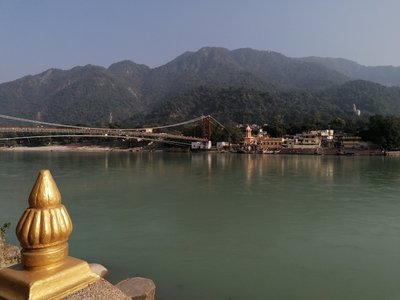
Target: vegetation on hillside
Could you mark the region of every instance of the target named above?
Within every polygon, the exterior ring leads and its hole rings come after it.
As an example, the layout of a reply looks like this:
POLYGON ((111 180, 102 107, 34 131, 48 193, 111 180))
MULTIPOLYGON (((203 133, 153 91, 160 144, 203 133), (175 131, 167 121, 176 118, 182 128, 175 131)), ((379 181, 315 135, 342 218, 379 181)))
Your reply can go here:
POLYGON ((221 48, 203 48, 195 52, 186 52, 169 63, 154 69, 128 61, 116 63, 107 68, 89 65, 65 71, 52 69, 34 76, 27 76, 18 80, 0 85, 0 113, 42 121, 70 124, 83 124, 87 126, 108 126, 111 116, 113 123, 125 127, 148 125, 170 124, 209 114, 227 125, 256 123, 265 124, 274 135, 284 132, 291 132, 328 127, 356 132, 360 122, 366 122, 370 116, 377 114, 388 115, 400 115, 400 87, 387 87, 363 80, 349 81, 348 77, 332 69, 315 62, 289 58, 275 52, 240 49, 231 51, 221 48), (354 103, 361 112, 361 116, 356 116, 352 111, 354 103))
POLYGON ((378 145, 384 149, 389 150, 400 150, 400 117, 396 116, 387 116, 377 115, 371 117, 366 125, 364 130, 360 131, 360 135, 366 140, 368 140, 378 145))
POLYGON ((143 115, 147 113, 155 106, 179 95, 203 86, 213 89, 240 88, 252 89, 262 92, 271 92, 282 89, 320 89, 343 83, 348 80, 345 76, 316 64, 301 62, 284 56, 278 53, 248 49, 229 50, 221 48, 203 48, 196 52, 187 52, 167 64, 153 69, 127 61, 112 64, 108 69, 97 66, 88 65, 67 70, 50 69, 40 74, 26 77, 0 85, 0 94, 1 114, 16 116, 32 119, 72 124, 83 123, 92 126, 100 126, 106 124, 111 112, 115 121, 122 122, 127 119, 134 119, 135 123, 145 122, 143 115))
POLYGON ((222 122, 229 124, 234 123, 245 124, 256 123, 261 124, 274 122, 277 117, 282 118, 285 123, 311 129, 323 126, 329 126, 336 118, 345 119, 366 120, 370 116, 378 113, 383 114, 400 114, 400 106, 396 104, 400 102, 400 88, 387 88, 373 83, 362 81, 354 81, 328 90, 318 91, 262 91, 246 88, 219 88, 201 87, 181 93, 155 106, 145 117, 147 122, 164 124, 167 122, 172 123, 190 119, 197 116, 210 114, 222 122), (361 111, 361 117, 355 116, 352 110, 355 103, 361 111))
POLYGON ((305 57, 307 58, 301 58, 300 60, 308 62, 313 62, 345 75, 353 79, 361 79, 370 81, 378 83, 383 85, 390 86, 400 86, 400 67, 388 66, 364 66, 350 60, 339 58, 305 57))

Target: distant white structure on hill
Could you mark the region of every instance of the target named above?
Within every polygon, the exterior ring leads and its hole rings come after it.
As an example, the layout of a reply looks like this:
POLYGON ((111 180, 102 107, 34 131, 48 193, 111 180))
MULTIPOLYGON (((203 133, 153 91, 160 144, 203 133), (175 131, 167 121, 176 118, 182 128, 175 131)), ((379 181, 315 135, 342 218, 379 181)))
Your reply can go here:
POLYGON ((361 111, 358 109, 357 108, 355 104, 353 104, 353 113, 358 116, 362 115, 361 114, 361 111))

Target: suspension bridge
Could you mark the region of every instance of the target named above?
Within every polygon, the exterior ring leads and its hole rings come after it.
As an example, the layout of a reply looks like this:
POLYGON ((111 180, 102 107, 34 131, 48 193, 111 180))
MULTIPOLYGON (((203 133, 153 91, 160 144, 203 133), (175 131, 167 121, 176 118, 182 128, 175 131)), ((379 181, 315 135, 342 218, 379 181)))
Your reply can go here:
POLYGON ((12 135, 12 137, 0 137, 0 141, 5 141, 29 139, 42 138, 110 138, 123 139, 127 140, 132 139, 158 142, 163 143, 168 143, 182 145, 189 145, 193 142, 207 143, 211 138, 212 123, 225 128, 222 124, 210 115, 197 117, 187 121, 167 125, 150 127, 123 129, 116 129, 100 127, 90 127, 61 124, 28 119, 5 115, 0 114, 0 119, 4 119, 16 124, 24 123, 32 124, 29 126, 15 126, 11 125, 5 126, 0 126, 0 134, 5 135, 12 135), (177 127, 196 123, 201 122, 203 129, 203 137, 186 136, 182 134, 171 133, 161 131, 164 129, 177 127))

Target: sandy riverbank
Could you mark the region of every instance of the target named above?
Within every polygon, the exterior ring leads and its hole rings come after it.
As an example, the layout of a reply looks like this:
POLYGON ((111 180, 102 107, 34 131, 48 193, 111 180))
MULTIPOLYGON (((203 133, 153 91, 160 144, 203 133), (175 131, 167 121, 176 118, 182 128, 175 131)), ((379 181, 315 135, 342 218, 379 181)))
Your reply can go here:
POLYGON ((16 152, 29 151, 52 152, 91 152, 109 152, 113 151, 126 152, 132 152, 141 151, 141 148, 129 148, 125 149, 121 148, 103 147, 99 146, 91 146, 69 145, 49 145, 51 146, 28 147, 20 146, 22 147, 0 147, 0 151, 11 151, 16 152))

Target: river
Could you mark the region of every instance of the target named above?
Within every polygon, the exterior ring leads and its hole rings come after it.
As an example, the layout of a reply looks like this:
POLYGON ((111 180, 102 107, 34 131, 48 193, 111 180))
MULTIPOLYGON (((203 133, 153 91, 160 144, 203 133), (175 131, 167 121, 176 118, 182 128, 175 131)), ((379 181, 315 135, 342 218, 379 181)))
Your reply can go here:
MULTIPOLYGON (((156 295, 158 300, 299 299, 400 299, 400 159, 393 157, 360 157, 253 155, 198 153, 193 154, 143 153, 0 152, 0 224, 10 220, 14 229, 27 204, 28 196, 40 169, 47 168, 51 170, 73 222, 74 230, 70 238, 70 255, 105 265, 110 271, 108 279, 114 283, 128 277, 139 276, 152 278, 157 285, 156 295)), ((14 233, 10 232, 7 240, 17 243, 14 233)))

